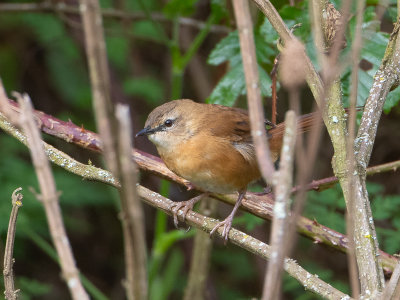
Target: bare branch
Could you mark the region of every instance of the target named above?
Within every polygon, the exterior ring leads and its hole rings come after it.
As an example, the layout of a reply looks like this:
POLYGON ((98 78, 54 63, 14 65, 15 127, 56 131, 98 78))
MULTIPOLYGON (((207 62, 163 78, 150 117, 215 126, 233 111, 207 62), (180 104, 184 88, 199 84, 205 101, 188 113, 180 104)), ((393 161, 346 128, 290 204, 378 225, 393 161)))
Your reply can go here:
POLYGON ((23 188, 19 187, 12 194, 12 209, 9 222, 5 249, 4 254, 4 267, 3 271, 4 279, 5 290, 4 295, 7 300, 15 300, 19 298, 19 294, 20 290, 15 290, 14 283, 14 278, 13 267, 14 261, 13 257, 14 245, 16 229, 16 224, 18 215, 18 211, 22 204, 23 195, 19 193, 23 188))
MULTIPOLYGON (((44 2, 30 3, 0 3, 0 13, 14 12, 15 13, 29 12, 40 13, 61 13, 80 14, 79 6, 66 5, 65 2, 61 2, 43 1, 44 2)), ((145 20, 147 17, 145 13, 137 11, 131 11, 133 12, 119 10, 111 8, 103 9, 101 11, 103 18, 137 21, 145 20)), ((191 27, 201 30, 207 25, 204 22, 190 18, 184 17, 180 17, 178 21, 180 25, 191 27)), ((211 25, 210 32, 225 34, 227 34, 232 31, 229 27, 221 25, 211 25)), ((171 20, 161 13, 153 12, 151 15, 152 19, 159 22, 169 23, 171 20)))

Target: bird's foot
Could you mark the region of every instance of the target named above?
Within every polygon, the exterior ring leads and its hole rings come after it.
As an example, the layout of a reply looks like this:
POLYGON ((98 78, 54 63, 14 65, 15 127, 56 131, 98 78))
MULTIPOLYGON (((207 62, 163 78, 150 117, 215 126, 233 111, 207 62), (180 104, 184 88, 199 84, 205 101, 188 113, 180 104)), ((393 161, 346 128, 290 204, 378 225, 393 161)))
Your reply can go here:
POLYGON ((233 215, 229 215, 225 220, 220 222, 212 229, 210 233, 210 237, 212 237, 219 227, 223 226, 222 237, 224 240, 224 244, 226 245, 229 236, 229 232, 232 226, 233 215))
POLYGON ((185 222, 186 216, 189 211, 189 210, 193 210, 194 204, 201 200, 201 199, 207 195, 209 194, 205 193, 204 193, 189 200, 173 203, 170 207, 173 216, 175 228, 179 229, 178 213, 182 208, 182 221, 185 222))

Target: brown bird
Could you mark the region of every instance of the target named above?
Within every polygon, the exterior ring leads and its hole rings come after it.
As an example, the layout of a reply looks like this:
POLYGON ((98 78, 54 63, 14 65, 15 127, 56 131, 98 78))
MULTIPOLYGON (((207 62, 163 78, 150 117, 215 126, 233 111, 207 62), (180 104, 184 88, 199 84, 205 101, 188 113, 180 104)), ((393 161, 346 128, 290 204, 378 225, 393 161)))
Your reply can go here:
MULTIPOLYGON (((217 224, 210 233, 211 236, 219 227, 223 226, 223 238, 227 241, 233 218, 245 194, 247 185, 261 177, 252 140, 248 112, 242 109, 212 104, 197 103, 191 100, 184 99, 168 102, 156 108, 150 113, 143 129, 136 136, 147 135, 150 141, 154 143, 162 159, 168 168, 176 174, 188 180, 196 186, 208 192, 219 193, 223 194, 238 191, 239 195, 236 203, 230 215, 223 221, 217 224)), ((284 129, 284 122, 268 130, 270 151, 273 161, 277 160, 282 144, 284 129)), ((206 193, 189 200, 176 203, 171 207, 173 212, 175 227, 178 223, 177 216, 178 210, 183 209, 183 220, 187 213, 206 193)), ((299 132, 307 131, 312 125, 315 118, 315 114, 301 116, 298 122, 299 132)))

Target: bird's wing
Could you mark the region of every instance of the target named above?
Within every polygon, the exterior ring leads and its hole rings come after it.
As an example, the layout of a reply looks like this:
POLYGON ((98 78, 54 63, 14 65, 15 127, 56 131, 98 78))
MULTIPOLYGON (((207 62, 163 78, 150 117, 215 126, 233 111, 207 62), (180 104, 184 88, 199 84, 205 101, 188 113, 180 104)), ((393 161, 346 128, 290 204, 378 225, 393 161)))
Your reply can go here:
POLYGON ((249 119, 247 112, 244 110, 239 108, 235 108, 217 105, 214 106, 218 108, 218 110, 212 110, 208 116, 208 122, 210 131, 212 135, 228 139, 236 143, 251 143, 251 131, 249 119))

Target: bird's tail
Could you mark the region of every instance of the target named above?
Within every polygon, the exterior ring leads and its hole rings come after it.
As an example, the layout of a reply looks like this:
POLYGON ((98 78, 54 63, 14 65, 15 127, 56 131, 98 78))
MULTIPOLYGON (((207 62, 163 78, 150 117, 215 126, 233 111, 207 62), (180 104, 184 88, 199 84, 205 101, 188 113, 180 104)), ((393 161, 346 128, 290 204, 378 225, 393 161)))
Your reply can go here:
MULTIPOLYGON (((322 121, 321 114, 318 112, 314 112, 308 114, 302 115, 298 118, 297 123, 297 134, 301 134, 310 131, 314 126, 322 121)), ((279 152, 282 146, 284 133, 285 129, 285 123, 283 122, 278 124, 272 129, 268 130, 269 140, 269 145, 272 153, 279 152)))
MULTIPOLYGON (((311 113, 299 116, 297 123, 297 134, 301 134, 310 131, 312 127, 313 127, 322 122, 322 118, 320 112, 311 113)), ((283 122, 278 124, 273 128, 267 131, 270 137, 269 142, 270 148, 273 153, 277 152, 279 153, 282 146, 284 133, 285 129, 285 123, 283 122)), ((356 111, 361 111, 364 107, 356 107, 356 111)), ((349 109, 345 109, 347 113, 349 109)))

